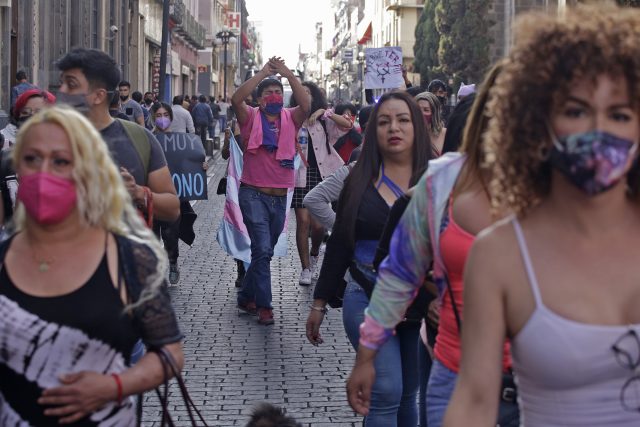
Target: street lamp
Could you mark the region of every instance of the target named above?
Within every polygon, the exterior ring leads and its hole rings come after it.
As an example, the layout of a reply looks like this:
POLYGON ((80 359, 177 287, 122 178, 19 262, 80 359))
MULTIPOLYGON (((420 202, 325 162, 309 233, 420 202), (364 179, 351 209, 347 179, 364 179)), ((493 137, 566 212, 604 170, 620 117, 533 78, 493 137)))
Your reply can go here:
POLYGON ((363 106, 364 104, 364 90, 365 66, 364 68, 366 58, 365 57, 365 53, 361 51, 360 51, 357 56, 358 66, 359 64, 360 84, 360 105, 363 106))
POLYGON ((224 29, 216 34, 216 38, 220 39, 224 47, 224 76, 223 80, 224 88, 223 90, 225 102, 227 98, 227 61, 228 63, 227 53, 228 45, 231 38, 236 37, 230 30, 224 29))
POLYGON ((339 103, 341 99, 341 81, 342 65, 338 66, 334 66, 332 69, 333 72, 337 72, 338 74, 337 96, 337 102, 339 103))

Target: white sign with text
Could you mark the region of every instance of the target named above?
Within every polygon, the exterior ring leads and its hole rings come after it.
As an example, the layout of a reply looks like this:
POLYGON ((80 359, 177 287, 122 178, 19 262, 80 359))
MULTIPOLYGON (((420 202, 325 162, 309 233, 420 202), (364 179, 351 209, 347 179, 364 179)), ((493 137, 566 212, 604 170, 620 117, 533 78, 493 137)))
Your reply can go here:
POLYGON ((384 89, 399 88, 403 86, 404 81, 402 75, 402 51, 401 47, 395 46, 393 47, 371 48, 365 48, 366 71, 365 74, 365 89, 384 89))

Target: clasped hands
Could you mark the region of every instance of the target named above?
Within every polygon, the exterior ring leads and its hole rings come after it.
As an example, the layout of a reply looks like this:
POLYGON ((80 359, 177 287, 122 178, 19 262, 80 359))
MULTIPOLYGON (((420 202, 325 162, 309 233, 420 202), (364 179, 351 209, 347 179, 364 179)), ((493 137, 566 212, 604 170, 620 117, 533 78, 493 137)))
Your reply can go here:
POLYGON ((284 59, 275 56, 270 58, 269 58, 268 62, 264 65, 263 70, 269 74, 269 75, 278 74, 288 79, 295 78, 293 73, 286 65, 284 59))

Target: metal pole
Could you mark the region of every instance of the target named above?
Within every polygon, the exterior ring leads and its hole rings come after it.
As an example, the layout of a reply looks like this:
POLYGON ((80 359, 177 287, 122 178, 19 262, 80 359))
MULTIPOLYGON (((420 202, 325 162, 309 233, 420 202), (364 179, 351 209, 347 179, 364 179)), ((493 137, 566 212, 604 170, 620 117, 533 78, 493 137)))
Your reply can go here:
POLYGON ((229 40, 226 34, 223 36, 224 52, 224 81, 223 79, 224 85, 224 100, 226 103, 227 97, 227 49, 229 40))
POLYGON ((168 102, 169 100, 165 98, 166 71, 169 31, 169 4, 170 0, 163 0, 162 30, 161 46, 160 67, 159 96, 160 100, 168 102))

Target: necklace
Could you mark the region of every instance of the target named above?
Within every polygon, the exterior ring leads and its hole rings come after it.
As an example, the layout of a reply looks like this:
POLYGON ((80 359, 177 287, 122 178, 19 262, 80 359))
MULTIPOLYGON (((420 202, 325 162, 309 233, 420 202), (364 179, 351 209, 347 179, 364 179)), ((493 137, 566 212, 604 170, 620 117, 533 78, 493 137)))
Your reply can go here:
POLYGON ((48 272, 51 266, 55 262, 55 258, 51 257, 41 257, 37 255, 34 244, 30 244, 31 247, 30 250, 33 261, 38 265, 38 270, 40 273, 44 273, 48 272))

